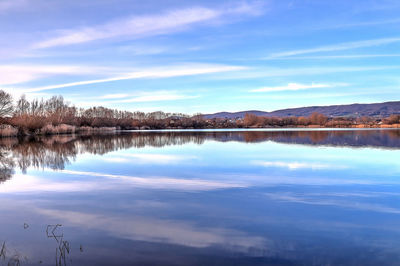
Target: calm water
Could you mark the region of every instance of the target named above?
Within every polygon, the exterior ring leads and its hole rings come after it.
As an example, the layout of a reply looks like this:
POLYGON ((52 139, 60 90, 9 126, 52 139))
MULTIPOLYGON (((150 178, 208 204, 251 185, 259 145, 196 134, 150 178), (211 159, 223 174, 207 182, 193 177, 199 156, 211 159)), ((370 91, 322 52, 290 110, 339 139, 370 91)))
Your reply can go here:
POLYGON ((91 137, 85 136, 65 136, 31 139, 0 139, 0 265, 119 265, 400 265, 400 130, 349 130, 335 131, 323 130, 319 131, 243 131, 141 132, 91 137))

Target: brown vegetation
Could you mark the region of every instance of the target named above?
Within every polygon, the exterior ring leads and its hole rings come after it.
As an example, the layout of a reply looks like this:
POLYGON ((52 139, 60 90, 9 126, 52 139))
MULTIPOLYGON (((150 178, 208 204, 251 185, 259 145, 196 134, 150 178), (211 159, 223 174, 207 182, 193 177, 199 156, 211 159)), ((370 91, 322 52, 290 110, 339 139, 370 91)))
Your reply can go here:
POLYGON ((393 115, 388 118, 380 119, 382 118, 363 117, 359 118, 349 117, 327 117, 322 114, 314 113, 308 117, 297 117, 293 116, 289 117, 271 117, 257 116, 253 114, 246 114, 243 121, 237 120, 236 125, 244 127, 256 128, 275 127, 308 127, 313 128, 317 127, 336 128, 367 128, 390 127, 398 127, 400 115, 393 115))
POLYGON ((355 118, 351 117, 327 117, 322 114, 314 113, 307 117, 274 117, 258 116, 248 113, 241 119, 232 119, 222 118, 206 119, 201 115, 190 116, 177 113, 154 112, 150 113, 122 111, 102 107, 78 108, 64 101, 63 96, 54 96, 47 100, 36 100, 28 101, 23 95, 14 105, 10 94, 0 90, 0 136, 33 135, 68 134, 79 132, 90 134, 101 132, 113 132, 118 129, 129 130, 168 129, 192 129, 215 128, 258 128, 281 127, 330 127, 334 128, 343 127, 400 127, 400 115, 393 115, 384 119, 368 117, 355 118))

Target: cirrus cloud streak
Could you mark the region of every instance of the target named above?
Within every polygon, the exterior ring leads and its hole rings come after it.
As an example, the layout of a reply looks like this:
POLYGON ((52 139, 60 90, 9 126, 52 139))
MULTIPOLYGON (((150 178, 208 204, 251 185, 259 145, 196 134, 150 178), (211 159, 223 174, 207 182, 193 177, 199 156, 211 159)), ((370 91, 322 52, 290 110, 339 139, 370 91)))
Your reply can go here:
POLYGON ((191 26, 197 25, 203 23, 211 23, 217 20, 221 20, 228 16, 240 16, 247 15, 252 16, 262 14, 262 6, 261 2, 252 2, 248 3, 244 2, 242 4, 228 7, 215 8, 195 7, 172 10, 162 13, 150 15, 134 16, 122 19, 115 20, 104 24, 90 27, 85 27, 69 30, 62 30, 58 32, 57 36, 48 38, 33 45, 33 49, 39 49, 78 44, 90 42, 98 40, 129 37, 127 38, 137 38, 172 33, 184 30, 191 26))
MULTIPOLYGON (((109 71, 109 75, 115 75, 113 76, 99 79, 95 79, 58 84, 29 88, 17 88, 25 93, 28 92, 35 92, 70 87, 93 84, 111 82, 125 80, 149 78, 166 78, 199 75, 216 73, 221 72, 237 71, 245 69, 245 67, 224 65, 206 64, 182 64, 184 65, 159 67, 155 68, 149 68, 145 70, 115 74, 116 71, 109 71)), ((17 78, 13 81, 9 79, 3 84, 14 84, 28 81, 38 79, 44 76, 50 76, 58 73, 54 73, 45 71, 41 72, 36 72, 33 70, 27 69, 25 79, 17 78)), ((94 75, 97 72, 89 72, 94 75)), ((104 70, 102 74, 107 75, 104 70)), ((79 69, 72 73, 77 73, 79 69)), ((2 79, 0 75, 0 82, 2 79)))
POLYGON ((289 91, 295 91, 308 89, 319 88, 324 88, 331 87, 331 85, 327 84, 318 84, 314 83, 307 85, 308 84, 290 83, 286 86, 268 87, 267 87, 251 90, 251 92, 270 92, 289 91))
POLYGON ((323 46, 307 49, 295 50, 283 52, 274 53, 265 59, 275 58, 280 57, 287 57, 297 55, 324 52, 329 52, 347 50, 366 47, 370 47, 391 44, 400 42, 400 37, 394 37, 392 38, 386 38, 367 40, 351 42, 339 43, 339 44, 323 46))

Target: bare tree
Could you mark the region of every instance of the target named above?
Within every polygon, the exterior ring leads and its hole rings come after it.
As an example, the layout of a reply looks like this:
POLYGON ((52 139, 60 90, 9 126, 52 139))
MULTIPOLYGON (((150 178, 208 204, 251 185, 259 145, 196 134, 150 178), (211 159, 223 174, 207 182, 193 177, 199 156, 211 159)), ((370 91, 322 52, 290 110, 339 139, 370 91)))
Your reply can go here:
POLYGON ((30 106, 30 104, 26 99, 25 95, 22 95, 18 101, 17 102, 16 110, 16 114, 20 115, 27 114, 29 110, 30 106))
POLYGON ((244 125, 247 126, 251 126, 255 125, 258 121, 258 116, 257 116, 254 114, 250 113, 246 113, 243 120, 244 120, 244 125))
POLYGON ((13 100, 11 94, 8 93, 2 90, 0 90, 0 117, 4 117, 7 116, 11 114, 13 110, 13 100))

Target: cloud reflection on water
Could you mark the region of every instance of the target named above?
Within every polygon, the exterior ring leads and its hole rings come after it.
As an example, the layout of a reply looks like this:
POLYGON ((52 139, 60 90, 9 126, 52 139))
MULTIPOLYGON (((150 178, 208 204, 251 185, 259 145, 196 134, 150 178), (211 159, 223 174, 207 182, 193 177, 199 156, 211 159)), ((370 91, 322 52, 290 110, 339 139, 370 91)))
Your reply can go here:
POLYGON ((114 155, 102 157, 102 161, 103 160, 107 162, 122 163, 128 163, 151 164, 172 164, 181 163, 185 161, 192 160, 198 158, 196 156, 188 155, 188 156, 173 154, 148 153, 129 153, 131 154, 122 153, 117 155, 119 156, 114 155))
MULTIPOLYGON (((400 208, 396 208, 374 203, 368 203, 362 202, 354 197, 359 197, 357 194, 341 195, 342 199, 326 198, 331 194, 323 195, 325 194, 320 194, 316 196, 312 194, 299 194, 286 192, 284 193, 266 193, 265 195, 270 199, 277 201, 288 202, 302 204, 319 205, 332 206, 342 208, 353 209, 365 211, 381 212, 384 213, 400 214, 400 208)), ((366 197, 366 195, 362 195, 362 197, 366 197)))
POLYGON ((343 168, 343 166, 340 167, 336 165, 327 164, 319 163, 300 162, 296 161, 282 162, 284 161, 253 161, 252 164, 267 167, 280 167, 287 168, 291 170, 304 169, 310 169, 314 170, 325 169, 334 169, 343 168))
MULTIPOLYGON (((38 176, 23 174, 17 174, 10 180, 0 186, 0 193, 4 194, 29 192, 39 193, 44 191, 55 192, 73 192, 84 191, 107 190, 118 190, 132 188, 161 189, 168 190, 197 191, 203 191, 219 189, 238 188, 243 188, 247 186, 244 182, 220 182, 215 180, 185 179, 165 177, 139 177, 80 171, 65 170, 61 170, 57 173, 73 177, 73 179, 53 178, 45 178, 38 176), (93 177, 97 179, 83 179, 80 177, 93 177)), ((44 169, 45 172, 51 173, 53 170, 44 169)))
POLYGON ((251 236, 239 231, 222 228, 196 226, 194 222, 190 223, 176 220, 167 220, 157 219, 153 217, 134 216, 124 217, 112 216, 107 216, 96 214, 60 210, 44 209, 36 209, 35 211, 40 214, 49 216, 53 219, 63 221, 69 224, 72 224, 81 228, 101 230, 106 232, 111 235, 122 238, 152 242, 172 243, 186 246, 202 248, 215 245, 229 246, 233 249, 242 250, 244 251, 249 248, 255 248, 262 249, 266 247, 267 242, 263 237, 251 236))

